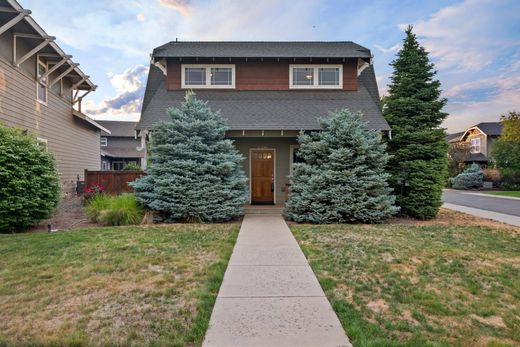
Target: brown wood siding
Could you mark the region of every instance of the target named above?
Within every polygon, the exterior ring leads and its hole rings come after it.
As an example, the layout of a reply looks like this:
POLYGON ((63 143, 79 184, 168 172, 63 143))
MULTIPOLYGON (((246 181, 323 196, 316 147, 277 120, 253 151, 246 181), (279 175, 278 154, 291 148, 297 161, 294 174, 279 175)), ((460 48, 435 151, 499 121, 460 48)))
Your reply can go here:
POLYGON ((36 101, 36 81, 0 58, 0 121, 10 126, 26 129, 40 137, 47 140, 48 149, 54 154, 61 180, 63 193, 74 192, 77 175, 83 180, 84 169, 95 170, 100 170, 100 155, 99 132, 72 116, 72 104, 53 92, 48 91, 48 102, 46 106, 36 101))
MULTIPOLYGON (((289 90, 289 68, 290 62, 285 62, 267 61, 263 62, 259 61, 251 61, 249 62, 241 61, 230 62, 235 65, 236 73, 235 86, 235 90, 289 90)), ((354 59, 348 59, 343 65, 343 90, 349 91, 353 91, 357 90, 357 61, 354 59)), ((167 64, 167 90, 181 90, 181 63, 170 59, 167 64)), ((206 62, 199 62, 206 65, 206 62)))

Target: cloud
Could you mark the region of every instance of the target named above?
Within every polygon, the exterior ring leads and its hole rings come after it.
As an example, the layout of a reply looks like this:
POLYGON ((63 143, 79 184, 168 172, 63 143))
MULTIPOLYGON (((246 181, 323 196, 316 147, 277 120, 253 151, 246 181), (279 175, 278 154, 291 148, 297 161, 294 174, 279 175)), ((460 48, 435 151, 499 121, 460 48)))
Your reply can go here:
POLYGON ((104 100, 97 106, 92 103, 85 103, 85 113, 93 116, 97 119, 106 119, 110 118, 124 120, 120 117, 126 117, 123 119, 128 120, 128 117, 138 118, 142 105, 142 100, 144 93, 145 85, 142 78, 148 74, 148 68, 142 65, 138 65, 126 70, 122 74, 113 74, 110 81, 112 85, 116 90, 118 94, 114 97, 108 98, 104 100))
POLYGON ((184 16, 185 16, 189 15, 191 10, 189 6, 189 0, 159 0, 159 3, 163 6, 170 8, 176 11, 177 11, 184 16))
MULTIPOLYGON (((456 68, 460 70, 478 71, 493 63, 496 57, 500 56, 513 47, 520 47, 520 41, 515 33, 518 29, 518 19, 517 15, 520 11, 520 2, 515 0, 504 1, 482 0, 467 0, 461 3, 443 8, 425 20, 417 21, 414 25, 414 31, 422 40, 425 47, 436 60, 437 68, 456 68)), ((401 24, 399 28, 404 29, 408 24, 401 24)))
POLYGON ((400 50, 402 46, 401 43, 396 43, 396 44, 388 48, 385 48, 381 46, 376 44, 377 45, 373 45, 382 52, 386 54, 387 53, 394 53, 400 50))

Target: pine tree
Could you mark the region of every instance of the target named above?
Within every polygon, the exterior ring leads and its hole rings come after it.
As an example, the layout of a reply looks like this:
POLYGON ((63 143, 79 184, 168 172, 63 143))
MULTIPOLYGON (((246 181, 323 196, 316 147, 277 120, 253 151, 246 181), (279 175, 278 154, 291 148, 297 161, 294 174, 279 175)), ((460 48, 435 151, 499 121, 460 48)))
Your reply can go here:
POLYGON ((323 131, 308 133, 301 133, 298 139, 300 146, 297 154, 303 159, 303 163, 294 164, 294 172, 288 201, 284 212, 288 218, 299 222, 326 223, 363 222, 373 223, 380 222, 398 211, 394 205, 395 197, 391 196, 387 181, 388 175, 384 170, 389 157, 385 149, 386 145, 382 142, 380 133, 374 130, 369 130, 360 113, 354 113, 344 109, 330 114, 328 118, 319 119, 323 131))
POLYGON ((446 103, 446 99, 440 98, 440 82, 434 79, 436 72, 433 65, 429 60, 428 53, 419 44, 411 26, 406 29, 406 36, 402 49, 398 52, 397 57, 391 64, 394 70, 389 87, 389 94, 385 101, 383 113, 392 129, 392 137, 388 142, 388 149, 392 157, 388 165, 388 170, 391 174, 390 183, 397 195, 397 203, 403 214, 420 219, 430 219, 436 216, 442 203, 441 196, 447 173, 447 153, 448 145, 445 139, 445 131, 440 127, 447 114, 441 111, 446 103))
POLYGON ((168 109, 171 120, 160 124, 153 131, 150 149, 151 153, 151 164, 147 175, 132 184, 135 190, 137 200, 153 212, 163 221, 168 222, 183 221, 210 222, 227 221, 243 214, 243 206, 247 200, 247 182, 242 165, 243 157, 235 148, 232 141, 225 138, 226 127, 219 113, 210 110, 206 102, 196 99, 193 93, 188 93, 185 102, 178 108, 168 109))

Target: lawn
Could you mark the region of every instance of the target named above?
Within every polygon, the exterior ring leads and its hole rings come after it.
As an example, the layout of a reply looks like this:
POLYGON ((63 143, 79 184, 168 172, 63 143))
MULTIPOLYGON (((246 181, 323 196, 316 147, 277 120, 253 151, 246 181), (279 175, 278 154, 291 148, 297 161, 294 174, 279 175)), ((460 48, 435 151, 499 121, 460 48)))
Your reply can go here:
POLYGON ((503 196, 514 197, 520 198, 520 191, 493 191, 491 192, 487 192, 487 194, 495 195, 499 196, 503 196))
POLYGON ((398 220, 386 225, 291 225, 292 230, 310 261, 311 265, 354 346, 520 346, 520 242, 518 229, 444 210, 439 221, 417 223, 407 220, 398 220))
POLYGON ((0 235, 0 345, 110 345, 197 346, 201 344, 210 318, 212 308, 239 229, 237 224, 215 225, 178 225, 147 227, 119 227, 86 229, 66 232, 0 235))

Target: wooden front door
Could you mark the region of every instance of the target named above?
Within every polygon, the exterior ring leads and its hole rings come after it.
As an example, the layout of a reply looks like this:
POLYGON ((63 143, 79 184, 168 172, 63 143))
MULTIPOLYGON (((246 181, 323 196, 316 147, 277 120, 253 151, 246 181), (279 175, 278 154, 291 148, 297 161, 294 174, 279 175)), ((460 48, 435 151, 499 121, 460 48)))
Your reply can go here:
POLYGON ((253 150, 251 154, 251 202, 254 204, 274 204, 274 150, 253 150))

